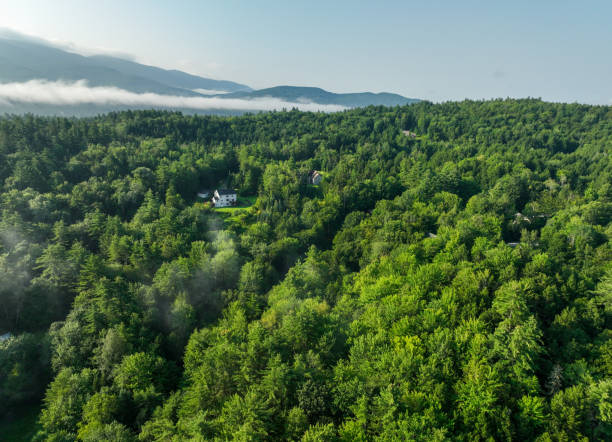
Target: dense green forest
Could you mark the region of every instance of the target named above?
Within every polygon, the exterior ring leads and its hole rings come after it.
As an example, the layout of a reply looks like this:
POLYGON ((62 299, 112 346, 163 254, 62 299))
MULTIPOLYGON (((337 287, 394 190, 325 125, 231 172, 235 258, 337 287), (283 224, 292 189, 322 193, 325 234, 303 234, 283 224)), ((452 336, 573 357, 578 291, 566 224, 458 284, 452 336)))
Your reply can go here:
POLYGON ((0 416, 20 407, 42 407, 36 441, 302 440, 306 441, 427 440, 518 440, 559 441, 612 440, 612 107, 551 103, 529 99, 374 107, 329 114, 286 111, 236 117, 193 116, 157 111, 120 112, 89 119, 8 117, 0 118, 0 334, 11 333, 0 342, 0 416), (228 186, 256 200, 252 206, 223 212, 196 198, 198 190, 228 186), (319 186, 309 185, 308 175, 316 169, 325 177, 319 186))

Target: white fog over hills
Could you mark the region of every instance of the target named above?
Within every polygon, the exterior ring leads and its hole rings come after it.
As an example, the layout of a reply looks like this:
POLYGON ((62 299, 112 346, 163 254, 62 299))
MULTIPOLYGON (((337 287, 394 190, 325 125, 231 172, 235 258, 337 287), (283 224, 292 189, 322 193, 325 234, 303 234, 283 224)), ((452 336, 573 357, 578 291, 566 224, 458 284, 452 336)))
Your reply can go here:
POLYGON ((332 112, 354 107, 373 105, 402 105, 418 101, 395 94, 384 93, 378 94, 371 93, 335 94, 318 88, 283 86, 256 91, 246 85, 230 81, 206 78, 176 70, 168 70, 109 55, 83 55, 42 40, 5 31, 0 33, 0 113, 31 113, 47 115, 63 115, 86 116, 116 110, 154 108, 180 110, 193 113, 207 113, 230 114, 298 108, 302 110, 332 112))

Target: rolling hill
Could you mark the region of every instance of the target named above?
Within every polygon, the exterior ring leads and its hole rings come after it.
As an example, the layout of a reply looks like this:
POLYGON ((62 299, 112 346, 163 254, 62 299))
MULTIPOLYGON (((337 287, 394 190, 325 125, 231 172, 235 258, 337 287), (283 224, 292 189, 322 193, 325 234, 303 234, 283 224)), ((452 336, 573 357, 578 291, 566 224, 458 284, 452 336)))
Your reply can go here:
POLYGON ((225 98, 234 98, 253 99, 267 97, 275 97, 286 101, 299 103, 300 101, 307 100, 322 104, 331 104, 343 106, 351 108, 373 105, 379 105, 392 106, 409 104, 420 101, 417 99, 407 98, 397 94, 387 93, 373 93, 369 92, 355 93, 332 93, 320 88, 310 87, 280 86, 252 91, 240 91, 222 95, 225 98))

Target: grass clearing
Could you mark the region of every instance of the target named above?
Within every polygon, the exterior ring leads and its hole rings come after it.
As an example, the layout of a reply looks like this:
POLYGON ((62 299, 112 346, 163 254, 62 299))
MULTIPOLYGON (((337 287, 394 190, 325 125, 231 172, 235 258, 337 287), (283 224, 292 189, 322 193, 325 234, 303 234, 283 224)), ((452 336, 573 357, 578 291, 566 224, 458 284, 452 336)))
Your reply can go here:
POLYGON ((233 216, 249 208, 255 204, 257 197, 253 196, 242 196, 238 198, 237 205, 235 206, 216 208, 215 209, 216 212, 229 215, 229 216, 233 216))

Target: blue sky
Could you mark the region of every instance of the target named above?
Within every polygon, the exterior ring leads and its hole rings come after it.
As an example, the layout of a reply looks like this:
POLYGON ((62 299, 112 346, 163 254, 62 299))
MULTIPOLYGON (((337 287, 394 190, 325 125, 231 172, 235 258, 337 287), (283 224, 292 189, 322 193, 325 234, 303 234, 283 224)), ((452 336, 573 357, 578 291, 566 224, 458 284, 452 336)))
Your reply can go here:
POLYGON ((209 77, 237 81, 258 88, 280 85, 318 86, 336 92, 361 91, 385 91, 437 101, 502 97, 541 97, 546 100, 606 104, 612 104, 612 1, 582 0, 444 1, 440 0, 363 2, 358 0, 260 1, 73 0, 0 0, 0 25, 24 33, 90 50, 129 54, 139 61, 169 68, 176 68, 209 77))

